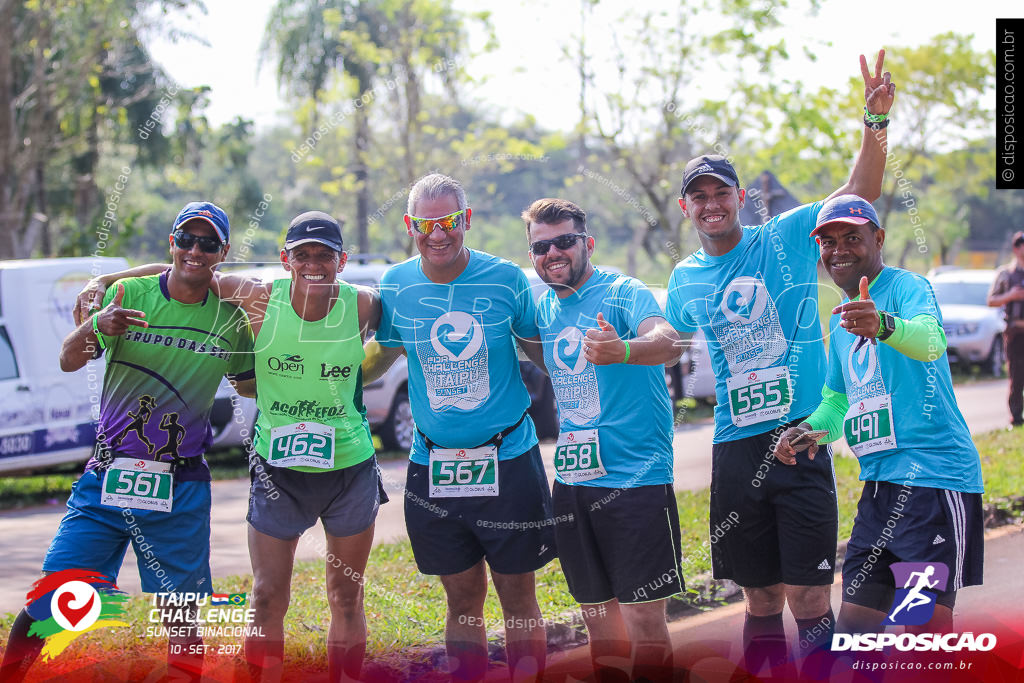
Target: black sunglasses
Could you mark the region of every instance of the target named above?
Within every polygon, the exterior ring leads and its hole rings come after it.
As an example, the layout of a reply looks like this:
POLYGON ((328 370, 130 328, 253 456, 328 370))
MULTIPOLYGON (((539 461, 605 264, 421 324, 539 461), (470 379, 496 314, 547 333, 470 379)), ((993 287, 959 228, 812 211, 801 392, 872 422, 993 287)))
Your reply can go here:
POLYGON ((546 255, 549 251, 552 245, 556 246, 559 250, 565 251, 573 247, 578 239, 584 239, 588 236, 587 233, 568 233, 549 240, 539 240, 530 244, 530 250, 535 255, 546 255))
POLYGON ((176 230, 172 234, 176 247, 185 250, 191 250, 194 245, 198 244, 201 251, 208 253, 217 253, 222 249, 223 243, 218 238, 206 236, 199 236, 188 233, 181 230, 176 230))

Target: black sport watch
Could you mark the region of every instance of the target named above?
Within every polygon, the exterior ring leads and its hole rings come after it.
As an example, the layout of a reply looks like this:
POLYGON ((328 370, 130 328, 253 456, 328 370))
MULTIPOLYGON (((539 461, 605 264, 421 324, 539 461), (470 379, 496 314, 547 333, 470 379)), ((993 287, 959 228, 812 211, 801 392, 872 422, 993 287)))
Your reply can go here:
POLYGON ((895 331, 895 320, 894 316, 887 312, 883 311, 879 311, 880 325, 879 331, 877 338, 882 341, 887 340, 895 331))

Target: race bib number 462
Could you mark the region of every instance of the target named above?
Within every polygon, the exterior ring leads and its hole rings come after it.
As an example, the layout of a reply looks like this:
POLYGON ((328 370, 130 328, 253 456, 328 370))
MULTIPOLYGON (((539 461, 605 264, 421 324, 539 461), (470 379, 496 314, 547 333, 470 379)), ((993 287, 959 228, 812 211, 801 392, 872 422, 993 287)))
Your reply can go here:
POLYGON ((283 467, 304 466, 330 470, 334 465, 334 439, 335 431, 333 427, 313 422, 303 422, 272 428, 270 450, 267 461, 276 466, 283 467))
POLYGON ((784 366, 754 370, 744 374, 731 376, 727 380, 729 406, 733 424, 737 427, 741 427, 771 420, 777 420, 788 414, 792 400, 792 390, 788 368, 784 366))
POLYGON ((429 472, 430 477, 429 497, 452 497, 497 496, 499 491, 497 447, 492 445, 478 448, 460 449, 435 448, 430 450, 429 472))
POLYGON ((173 498, 173 478, 169 463, 127 458, 116 458, 105 471, 102 484, 101 505, 170 512, 172 508, 173 498))

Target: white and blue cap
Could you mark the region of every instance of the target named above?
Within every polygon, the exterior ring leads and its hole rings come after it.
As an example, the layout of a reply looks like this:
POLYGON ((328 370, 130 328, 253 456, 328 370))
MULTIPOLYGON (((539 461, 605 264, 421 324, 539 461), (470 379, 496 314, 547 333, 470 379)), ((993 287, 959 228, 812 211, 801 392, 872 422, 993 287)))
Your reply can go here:
POLYGON ((811 232, 812 236, 816 234, 820 228, 827 224, 838 222, 852 224, 865 224, 871 221, 876 227, 881 227, 878 217, 872 205, 861 197, 853 194, 845 194, 834 197, 825 202, 818 215, 815 227, 811 232))
POLYGON ((309 211, 299 215, 294 218, 288 228, 284 245, 284 249, 291 249, 305 243, 315 242, 323 244, 338 252, 343 251, 343 243, 340 223, 328 214, 320 211, 309 211))

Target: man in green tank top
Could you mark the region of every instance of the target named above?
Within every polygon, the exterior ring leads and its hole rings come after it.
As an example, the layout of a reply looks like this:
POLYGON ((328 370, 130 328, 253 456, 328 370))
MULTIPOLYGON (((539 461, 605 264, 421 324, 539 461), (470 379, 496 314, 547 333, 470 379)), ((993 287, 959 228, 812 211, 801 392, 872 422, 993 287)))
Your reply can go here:
MULTIPOLYGON (((332 617, 327 639, 330 680, 358 680, 365 651, 366 633, 362 580, 373 537, 374 522, 379 504, 385 501, 362 397, 363 337, 380 323, 380 299, 373 289, 352 286, 337 279, 347 260, 339 223, 325 212, 311 211, 298 215, 290 224, 279 260, 292 277, 269 282, 217 272, 210 288, 221 300, 237 304, 248 314, 255 339, 256 388, 259 411, 250 460, 251 487, 248 516, 248 542, 254 577, 252 604, 257 635, 246 639, 246 656, 255 678, 279 679, 283 673, 284 619, 290 602, 290 583, 298 537, 321 519, 327 537, 326 556, 327 595, 332 617)), ((150 265, 106 277, 107 287, 118 277, 143 274, 150 265)))

